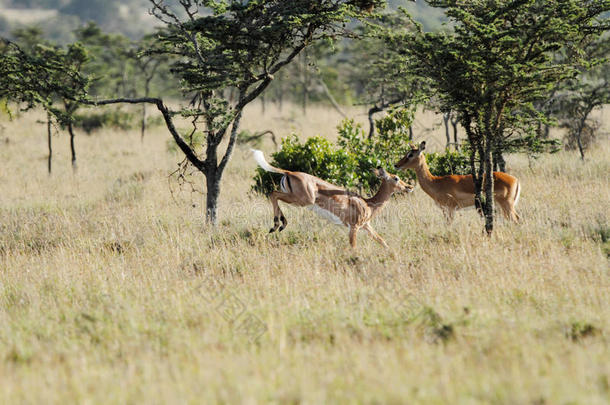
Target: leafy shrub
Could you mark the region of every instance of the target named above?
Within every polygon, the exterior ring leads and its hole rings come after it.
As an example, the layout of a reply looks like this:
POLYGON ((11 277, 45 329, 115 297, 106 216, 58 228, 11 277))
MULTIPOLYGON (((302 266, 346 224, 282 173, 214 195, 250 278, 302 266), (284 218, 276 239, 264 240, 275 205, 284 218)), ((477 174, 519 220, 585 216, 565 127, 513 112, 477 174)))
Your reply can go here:
POLYGON ((598 131, 601 127, 601 123, 597 120, 589 119, 584 123, 583 127, 579 128, 580 124, 579 120, 572 119, 570 120, 566 120, 561 126, 561 128, 566 128, 567 132, 564 136, 563 141, 565 150, 578 150, 578 134, 580 128, 580 140, 583 150, 588 150, 598 139, 603 134, 598 131))
POLYGON ((355 124, 353 120, 345 119, 338 128, 339 136, 338 145, 354 156, 358 162, 357 169, 360 179, 358 187, 366 190, 370 190, 376 187, 379 182, 372 170, 380 166, 391 172, 394 172, 394 164, 401 159, 409 148, 407 143, 408 137, 408 129, 413 119, 413 111, 404 109, 391 111, 388 115, 376 121, 377 134, 370 139, 365 133, 360 124, 355 124))
POLYGON ((426 158, 431 174, 438 176, 442 176, 452 174, 470 174, 470 160, 467 148, 463 148, 458 151, 452 151, 448 150, 443 153, 430 153, 426 154, 426 158))
POLYGON ((0 99, 0 117, 6 116, 10 117, 10 114, 11 112, 9 108, 7 99, 0 99))
POLYGON ((136 121, 134 114, 118 110, 108 110, 101 112, 95 112, 80 114, 76 114, 74 117, 74 126, 83 130, 89 134, 93 131, 108 127, 117 129, 126 130, 132 129, 136 121))
MULTIPOLYGON (((321 178, 335 184, 347 187, 352 187, 356 185, 358 180, 356 174, 357 163, 354 156, 342 149, 336 147, 328 140, 319 136, 310 138, 304 143, 300 143, 298 137, 294 134, 282 140, 282 146, 281 150, 273 154, 271 164, 287 170, 305 172, 321 178)), ((278 177, 258 167, 253 188, 257 192, 268 194, 277 188, 278 177)))
MULTIPOLYGON (((332 183, 349 188, 357 188, 363 191, 370 192, 378 186, 379 180, 373 173, 373 169, 381 166, 390 172, 394 172, 394 164, 401 159, 409 148, 407 142, 409 130, 414 114, 413 110, 401 109, 391 111, 384 117, 376 121, 377 135, 369 139, 362 126, 349 119, 344 120, 337 128, 339 136, 336 146, 323 137, 313 137, 300 144, 295 134, 282 140, 281 150, 271 155, 271 165, 288 170, 305 172, 321 178, 332 183)), ((470 169, 468 152, 464 147, 460 152, 448 151, 444 153, 430 153, 427 157, 431 172, 436 175, 457 174, 468 174, 470 169)), ((254 191, 267 194, 277 188, 280 177, 258 168, 255 178, 254 191)), ((415 179, 414 173, 410 170, 406 178, 415 179)))
MULTIPOLYGON (((394 164, 401 159, 409 148, 406 141, 414 114, 412 110, 402 109, 392 111, 384 117, 376 121, 377 135, 369 139, 362 126, 349 119, 344 120, 338 127, 339 136, 336 146, 323 137, 313 137, 300 144, 295 134, 282 140, 281 150, 271 155, 271 165, 291 171, 303 171, 335 184, 349 188, 357 188, 363 191, 370 192, 378 187, 379 181, 372 170, 380 166, 391 172, 395 171, 394 164)), ((431 172, 436 175, 457 174, 469 174, 470 168, 468 149, 464 148, 460 151, 448 151, 444 153, 431 153, 426 155, 431 172)), ((267 194, 277 188, 278 176, 258 168, 255 178, 254 191, 267 194)), ((415 179, 415 173, 410 171, 404 177, 415 179)))
POLYGON ((573 341, 576 342, 583 340, 585 338, 595 336, 601 333, 599 329, 593 325, 587 322, 580 322, 576 321, 571 324, 566 332, 566 336, 573 341))
MULTIPOLYGON (((400 159, 408 148, 405 142, 414 114, 412 110, 401 109, 392 111, 386 116, 376 121, 378 134, 369 140, 361 125, 349 119, 344 120, 338 127, 339 138, 336 146, 323 137, 314 137, 301 144, 295 135, 282 140, 282 149, 272 155, 272 165, 289 170, 306 172, 335 184, 349 188, 355 188, 369 192, 378 186, 379 180, 373 173, 373 169, 380 166, 391 172, 394 168, 394 163, 400 159)), ((257 192, 268 194, 276 188, 277 177, 258 168, 253 189, 257 192)))

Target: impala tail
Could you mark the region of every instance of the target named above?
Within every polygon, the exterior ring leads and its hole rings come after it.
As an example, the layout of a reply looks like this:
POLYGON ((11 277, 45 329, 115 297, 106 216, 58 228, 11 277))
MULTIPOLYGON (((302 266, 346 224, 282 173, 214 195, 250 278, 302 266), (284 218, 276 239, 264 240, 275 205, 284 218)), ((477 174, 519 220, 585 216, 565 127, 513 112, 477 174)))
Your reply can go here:
POLYGON ((514 206, 516 206, 519 200, 520 195, 521 191, 521 188, 520 183, 521 182, 517 181, 516 188, 516 195, 514 201, 514 206))
POLYGON ((287 172, 286 170, 280 169, 270 165, 266 160, 262 151, 254 149, 251 149, 254 158, 259 166, 264 170, 268 172, 278 173, 283 174, 287 172))

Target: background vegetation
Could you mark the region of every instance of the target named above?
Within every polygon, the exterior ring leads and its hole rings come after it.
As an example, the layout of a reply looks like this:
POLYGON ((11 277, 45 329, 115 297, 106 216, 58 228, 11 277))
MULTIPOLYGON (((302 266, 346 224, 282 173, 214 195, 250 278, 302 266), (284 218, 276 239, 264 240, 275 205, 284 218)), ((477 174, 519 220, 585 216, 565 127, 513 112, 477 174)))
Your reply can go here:
MULTIPOLYGON (((174 25, 164 31, 165 49, 152 32, 157 21, 143 12, 149 1, 1 1, 0 29, 14 42, 0 41, 0 333, 0 403, 79 402, 237 402, 506 403, 607 403, 610 397, 609 335, 610 185, 610 113, 608 109, 608 35, 582 46, 548 52, 554 63, 567 63, 570 50, 586 60, 568 80, 558 81, 526 108, 539 119, 528 135, 504 150, 504 169, 521 180, 520 225, 500 221, 492 238, 480 233, 481 220, 473 211, 461 213, 450 226, 423 190, 394 197, 374 226, 391 246, 386 251, 364 236, 357 251, 348 249, 343 228, 332 226, 307 210, 286 207, 290 225, 281 235, 267 235, 273 214, 265 195, 278 179, 257 169, 248 148, 257 146, 278 166, 311 172, 369 196, 377 185, 369 170, 381 164, 389 171, 411 141, 426 140, 429 164, 435 174, 470 172, 469 148, 459 114, 408 67, 403 46, 387 46, 387 34, 415 35, 414 26, 403 14, 385 14, 366 26, 345 24, 360 37, 330 40, 337 31, 328 30, 270 79, 262 55, 243 59, 243 41, 205 41, 205 53, 227 46, 221 57, 233 60, 217 87, 206 81, 206 66, 181 57, 179 65, 168 49, 194 53, 188 42, 175 40, 189 31, 208 36, 198 24, 174 25), (184 160, 186 150, 203 157, 209 147, 209 129, 224 125, 243 88, 252 77, 270 86, 240 111, 241 125, 232 138, 217 138, 220 149, 232 144, 234 159, 227 161, 216 227, 204 220, 206 201, 205 173, 184 160), (79 102, 111 98, 164 97, 160 113, 138 105, 93 108, 79 102), (217 95, 213 109, 201 108, 200 80, 217 95), (262 74, 233 74, 261 56, 262 74), (562 145, 553 155, 540 145, 562 145), (214 120, 198 128, 197 118, 214 120), (167 118, 176 126, 168 137, 167 118)), ((390 11, 405 3, 423 25, 422 37, 444 38, 443 14, 419 2, 390 2, 390 11)))

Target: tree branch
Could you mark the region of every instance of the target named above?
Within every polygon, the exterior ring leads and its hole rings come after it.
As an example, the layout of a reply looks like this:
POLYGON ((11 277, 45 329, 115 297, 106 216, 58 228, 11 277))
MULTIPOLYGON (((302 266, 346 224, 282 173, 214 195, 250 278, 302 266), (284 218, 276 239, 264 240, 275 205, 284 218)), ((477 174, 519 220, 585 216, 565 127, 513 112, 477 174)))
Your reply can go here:
POLYGON ((225 154, 222 159, 219 165, 216 174, 219 180, 232 154, 236 140, 240 121, 242 114, 240 110, 233 121, 231 133, 228 145, 225 154))
POLYGON ((97 101, 91 100, 87 100, 81 101, 85 104, 97 106, 123 103, 134 104, 148 103, 156 105, 158 109, 163 115, 167 127, 174 140, 190 162, 197 168, 203 172, 207 167, 206 163, 197 157, 196 153, 194 151, 179 134, 173 122, 173 113, 166 107, 161 99, 148 97, 144 97, 142 98, 121 98, 102 100, 97 101))
POLYGON ((261 83, 253 90, 248 94, 243 97, 238 103, 235 108, 236 111, 240 111, 249 103, 258 97, 266 88, 274 77, 272 75, 278 71, 284 66, 288 64, 307 46, 307 42, 303 41, 299 46, 295 47, 289 55, 283 60, 273 65, 261 83))

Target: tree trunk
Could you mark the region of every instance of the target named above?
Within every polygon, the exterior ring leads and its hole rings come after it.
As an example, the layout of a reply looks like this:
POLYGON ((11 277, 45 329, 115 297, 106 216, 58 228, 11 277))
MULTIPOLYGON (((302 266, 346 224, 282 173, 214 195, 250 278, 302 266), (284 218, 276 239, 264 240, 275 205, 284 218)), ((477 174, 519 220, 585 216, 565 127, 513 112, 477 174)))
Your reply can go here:
POLYGON ((307 58, 306 53, 302 53, 302 70, 303 77, 302 84, 302 104, 303 114, 306 115, 306 113, 308 102, 308 95, 309 79, 307 63, 307 58))
MULTIPOLYGON (((503 156, 503 147, 502 138, 499 136, 497 136, 498 140, 493 143, 492 160, 493 158, 493 167, 495 171, 506 172, 506 164, 505 160, 503 156)), ((504 131, 500 131, 501 134, 504 131)))
POLYGON ((443 113, 443 122, 445 130, 446 142, 446 149, 450 148, 451 141, 449 129, 449 123, 451 114, 452 113, 448 112, 447 113, 443 113))
POLYGON ((471 171, 473 177, 473 181, 475 190, 475 208, 478 213, 482 216, 484 215, 483 208, 482 188, 483 172, 483 165, 482 161, 483 157, 482 148, 478 144, 472 145, 471 142, 472 147, 470 159, 471 171), (476 159, 477 155, 480 163, 478 169, 476 166, 476 159))
POLYGON ((582 160, 584 161, 585 156, 584 154, 584 150, 581 139, 581 131, 583 130, 579 130, 576 135, 577 143, 581 159, 582 160))
POLYGON ((263 94, 259 97, 261 97, 261 110, 262 108, 261 114, 264 115, 265 115, 266 106, 265 99, 265 95, 263 94))
POLYGON ((47 127, 48 149, 49 153, 48 158, 48 174, 50 175, 52 171, 52 126, 50 114, 48 114, 47 119, 47 127))
POLYGON ((368 110, 368 112, 369 130, 368 139, 372 139, 372 138, 374 135, 375 130, 375 126, 373 116, 374 112, 374 108, 372 108, 368 110))
POLYGON ((304 115, 306 115, 307 111, 308 99, 308 94, 307 85, 304 81, 302 91, 303 92, 302 97, 302 110, 304 115))
POLYGON ((477 154, 479 158, 479 162, 482 162, 482 148, 479 135, 473 131, 471 124, 471 119, 465 116, 464 121, 464 125, 470 146, 470 163, 471 175, 473 179, 475 197, 474 198, 474 203, 476 211, 481 215, 483 215, 482 206, 482 170, 483 166, 481 163, 478 169, 476 166, 477 154))
POLYGON ((368 110, 369 131, 368 138, 368 139, 372 139, 374 135, 375 131, 375 124, 373 116, 376 113, 382 111, 382 109, 376 105, 372 107, 368 110))
MULTIPOLYGON (((143 142, 147 127, 147 103, 143 103, 142 107, 143 107, 142 111, 141 124, 141 142, 143 142)), ((149 97, 150 91, 150 84, 152 80, 154 77, 154 71, 157 69, 155 68, 151 74, 151 75, 146 78, 145 85, 145 97, 149 97)))
POLYGON ((584 148, 582 142, 581 135, 582 137, 582 132, 584 128, 590 111, 586 111, 581 119, 578 126, 577 130, 575 134, 576 139, 578 148, 580 153, 581 159, 583 162, 585 157, 584 152, 584 148))
POLYGON ((413 139, 413 128, 411 124, 408 128, 409 134, 409 139, 407 140, 412 141, 413 139))
POLYGON ((216 169, 215 167, 210 169, 205 173, 206 179, 206 222, 210 224, 215 226, 217 223, 217 215, 218 199, 220 192, 220 176, 217 175, 216 169))
POLYGON ((277 85, 278 89, 277 96, 277 101, 280 113, 281 111, 282 113, 283 105, 283 99, 284 87, 283 72, 280 72, 277 79, 277 85))
POLYGON ((453 134, 454 146, 457 151, 459 149, 458 136, 458 122, 457 115, 455 114, 454 113, 450 121, 453 129, 453 134))
POLYGON ((143 102, 142 106, 141 125, 141 142, 143 142, 146 131, 146 126, 147 126, 146 122, 147 118, 147 104, 143 102))
POLYGON ((493 157, 494 169, 495 171, 506 172, 506 163, 500 150, 497 150, 493 152, 492 157, 493 157))
MULTIPOLYGON (((220 185, 223 173, 232 155, 237 136, 242 114, 241 110, 235 117, 232 124, 230 136, 226 151, 219 165, 218 162, 217 149, 222 138, 217 134, 208 139, 208 144, 206 152, 206 167, 204 172, 206 179, 206 222, 213 225, 217 225, 217 212, 218 200, 220 193, 220 185), (210 142, 212 138, 218 140, 218 143, 210 142)), ((224 133, 226 128, 220 131, 224 133)))
POLYGON ((483 211, 485 219, 485 230, 488 236, 491 236, 493 229, 493 210, 494 206, 493 189, 493 167, 492 152, 493 138, 488 137, 486 140, 483 160, 484 172, 484 192, 485 198, 483 206, 483 211))
POLYGON ((319 77, 319 81, 322 88, 325 94, 335 109, 339 114, 345 118, 347 118, 346 114, 344 113, 339 105, 331 93, 323 79, 321 75, 319 77))
POLYGON ((73 126, 71 120, 68 124, 68 130, 70 138, 71 160, 72 167, 73 171, 76 171, 77 167, 76 153, 75 148, 75 142, 74 144, 75 135, 73 130, 73 126))

